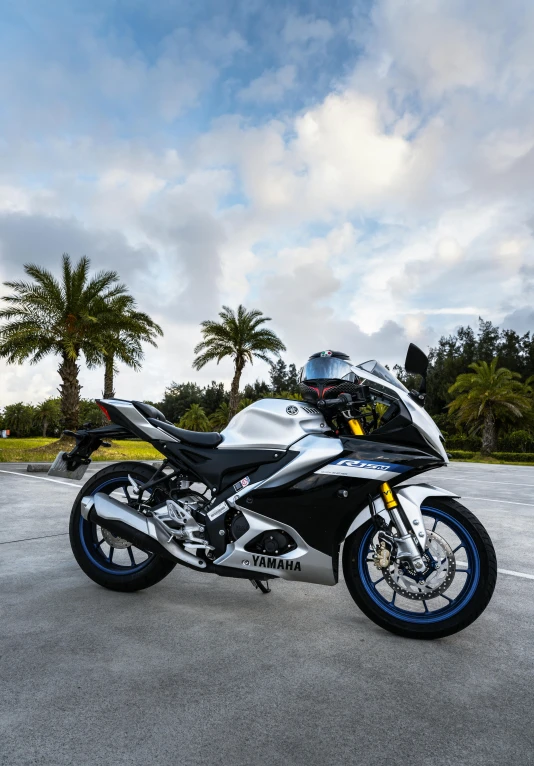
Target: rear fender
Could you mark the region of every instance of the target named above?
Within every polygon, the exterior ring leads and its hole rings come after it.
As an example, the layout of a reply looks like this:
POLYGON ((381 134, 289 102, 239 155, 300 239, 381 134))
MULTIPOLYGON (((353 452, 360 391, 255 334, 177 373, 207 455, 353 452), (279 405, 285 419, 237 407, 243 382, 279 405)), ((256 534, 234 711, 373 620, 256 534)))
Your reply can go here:
POLYGON ((81 479, 86 467, 91 463, 91 454, 101 446, 109 447, 110 443, 105 440, 109 438, 124 438, 133 434, 121 425, 113 424, 96 428, 82 428, 75 432, 71 431, 64 431, 65 436, 74 437, 76 444, 70 452, 60 452, 47 474, 54 476, 60 476, 73 479, 81 479))
MULTIPOLYGON (((430 497, 450 497, 459 498, 458 494, 430 484, 413 484, 411 485, 399 486, 395 488, 395 493, 407 515, 410 522, 419 521, 414 527, 424 531, 424 526, 421 507, 426 499, 430 497)), ((345 539, 357 529, 361 526, 369 521, 371 514, 369 506, 365 506, 356 516, 350 526, 345 536, 345 539)), ((381 497, 373 499, 376 512, 388 522, 390 519, 381 497)))

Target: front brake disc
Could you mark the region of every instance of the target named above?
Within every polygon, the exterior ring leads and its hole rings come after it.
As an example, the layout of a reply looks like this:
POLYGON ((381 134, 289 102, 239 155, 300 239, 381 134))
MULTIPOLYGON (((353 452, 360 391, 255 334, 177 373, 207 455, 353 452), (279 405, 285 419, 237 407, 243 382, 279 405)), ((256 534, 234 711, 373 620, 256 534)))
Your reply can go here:
POLYGON ((411 600, 426 600, 438 597, 450 587, 456 572, 456 562, 452 549, 445 539, 435 532, 429 532, 427 540, 427 548, 422 558, 427 566, 426 571, 418 573, 413 570, 404 562, 392 562, 389 567, 382 570, 385 579, 389 586, 400 595, 411 600))

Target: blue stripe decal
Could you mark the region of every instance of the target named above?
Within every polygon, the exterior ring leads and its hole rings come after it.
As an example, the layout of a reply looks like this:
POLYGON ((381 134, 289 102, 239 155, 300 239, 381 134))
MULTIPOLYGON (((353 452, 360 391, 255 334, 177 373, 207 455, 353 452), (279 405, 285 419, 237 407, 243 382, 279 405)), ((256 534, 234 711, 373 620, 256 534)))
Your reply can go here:
POLYGON ((380 471, 389 471, 397 473, 401 473, 412 470, 413 467, 394 463, 374 461, 370 460, 360 460, 348 458, 340 458, 330 463, 332 466, 337 465, 341 467, 352 468, 362 468, 380 471))

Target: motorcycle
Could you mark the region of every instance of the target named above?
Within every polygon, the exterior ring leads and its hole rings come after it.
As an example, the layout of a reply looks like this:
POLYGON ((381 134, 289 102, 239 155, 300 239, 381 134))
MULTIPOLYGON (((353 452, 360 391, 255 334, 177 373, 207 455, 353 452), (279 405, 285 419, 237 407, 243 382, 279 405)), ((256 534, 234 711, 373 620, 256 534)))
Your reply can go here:
POLYGON ((160 466, 128 461, 104 468, 90 478, 76 497, 70 519, 70 544, 79 566, 96 584, 127 593, 157 584, 179 564, 205 574, 246 579, 266 594, 273 578, 332 586, 338 582, 340 550, 345 583, 356 604, 374 623, 398 635, 431 640, 458 632, 477 619, 489 603, 496 583, 497 565, 493 544, 479 520, 457 500, 459 495, 427 483, 412 483, 415 476, 448 464, 443 437, 424 407, 427 356, 411 343, 406 359, 405 370, 423 376, 420 391, 409 391, 392 373, 375 360, 352 366, 353 381, 330 387, 323 399, 304 384, 305 402, 271 398, 258 401, 239 412, 221 433, 192 432, 176 427, 156 408, 143 402, 118 399, 95 400, 111 424, 94 428, 88 423, 73 434, 77 444, 69 453, 60 452, 49 472, 53 476, 81 479, 91 460, 91 454, 109 439, 138 437, 154 446, 164 457, 160 466))

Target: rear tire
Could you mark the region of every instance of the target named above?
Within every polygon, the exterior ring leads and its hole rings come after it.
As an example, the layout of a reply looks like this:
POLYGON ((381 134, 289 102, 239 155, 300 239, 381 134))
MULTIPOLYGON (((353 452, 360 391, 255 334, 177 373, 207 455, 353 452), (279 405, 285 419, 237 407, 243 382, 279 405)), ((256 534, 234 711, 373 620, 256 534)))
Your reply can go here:
POLYGON ((462 570, 464 562, 459 559, 456 574, 458 594, 451 600, 446 590, 434 600, 422 599, 420 607, 407 601, 403 608, 398 605, 403 597, 389 601, 389 596, 395 592, 386 584, 378 588, 380 571, 373 568, 375 564, 369 563, 370 547, 375 531, 371 520, 358 528, 345 542, 343 557, 343 570, 346 583, 352 597, 360 609, 376 624, 391 632, 405 637, 430 640, 451 635, 467 627, 481 615, 491 599, 497 579, 497 559, 491 539, 482 524, 470 511, 452 498, 430 498, 421 505, 426 526, 431 518, 433 523, 447 525, 462 543, 458 548, 463 548, 465 552, 458 554, 462 558, 467 558, 466 567, 462 570), (446 599, 451 602, 444 606, 440 606, 446 599), (465 582, 459 577, 465 572, 465 582))
POLYGON ((133 592, 155 585, 168 575, 176 565, 173 561, 158 555, 139 550, 134 546, 130 546, 134 564, 120 566, 113 562, 112 546, 98 546, 98 526, 81 517, 81 498, 100 492, 110 493, 129 485, 128 475, 143 483, 149 480, 154 474, 154 469, 142 463, 126 462, 104 468, 88 480, 79 493, 74 503, 71 513, 69 529, 71 548, 78 564, 88 577, 103 587, 120 592, 133 592), (109 555, 107 560, 102 547, 109 547, 109 555), (135 561, 134 551, 138 551, 138 557, 143 561, 135 561))

